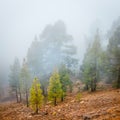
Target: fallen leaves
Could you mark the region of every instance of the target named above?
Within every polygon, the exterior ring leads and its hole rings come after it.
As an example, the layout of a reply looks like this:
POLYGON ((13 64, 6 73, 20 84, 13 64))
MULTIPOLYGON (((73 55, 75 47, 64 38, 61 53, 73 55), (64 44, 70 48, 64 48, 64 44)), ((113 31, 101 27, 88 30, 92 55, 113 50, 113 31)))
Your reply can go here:
POLYGON ((29 108, 22 104, 13 103, 3 104, 0 105, 0 120, 92 120, 99 120, 103 119, 108 120, 120 120, 120 90, 110 90, 108 91, 103 91, 92 93, 82 93, 82 97, 80 101, 79 102, 74 98, 76 98, 74 94, 72 97, 72 95, 67 97, 64 102, 60 103, 56 106, 52 106, 49 104, 46 105, 41 108, 38 115, 32 113, 34 112, 29 108))

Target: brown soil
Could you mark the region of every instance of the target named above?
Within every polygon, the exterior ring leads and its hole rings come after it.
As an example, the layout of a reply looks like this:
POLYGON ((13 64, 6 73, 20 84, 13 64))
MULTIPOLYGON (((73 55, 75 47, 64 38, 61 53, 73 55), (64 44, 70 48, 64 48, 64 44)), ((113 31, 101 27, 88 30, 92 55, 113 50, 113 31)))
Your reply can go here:
POLYGON ((82 93, 82 97, 80 101, 77 101, 76 99, 76 95, 71 95, 67 96, 64 102, 60 103, 56 106, 55 107, 51 105, 47 105, 40 109, 39 114, 37 115, 33 114, 33 112, 29 107, 28 109, 25 105, 16 103, 4 103, 0 104, 0 120, 120 120, 120 89, 116 90, 113 90, 99 91, 92 93, 90 93, 86 92, 82 93))

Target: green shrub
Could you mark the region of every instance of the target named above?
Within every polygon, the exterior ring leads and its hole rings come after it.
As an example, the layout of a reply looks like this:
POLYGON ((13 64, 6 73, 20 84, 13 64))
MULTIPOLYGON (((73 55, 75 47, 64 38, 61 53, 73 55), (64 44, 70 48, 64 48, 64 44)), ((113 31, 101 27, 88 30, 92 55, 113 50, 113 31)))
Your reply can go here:
POLYGON ((82 94, 81 93, 77 93, 76 98, 76 99, 79 103, 81 100, 82 94))

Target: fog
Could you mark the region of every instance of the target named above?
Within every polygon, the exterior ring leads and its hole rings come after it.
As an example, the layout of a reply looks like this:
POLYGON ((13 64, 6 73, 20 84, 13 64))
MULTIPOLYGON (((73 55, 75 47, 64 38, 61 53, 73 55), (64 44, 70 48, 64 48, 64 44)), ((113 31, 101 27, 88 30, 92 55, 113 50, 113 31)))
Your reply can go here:
POLYGON ((81 62, 84 52, 86 48, 87 39, 85 39, 87 36, 91 36, 94 32, 96 28, 100 29, 103 35, 105 35, 107 31, 111 26, 114 20, 115 20, 119 17, 120 13, 120 1, 118 0, 85 0, 52 0, 0 0, 0 59, 3 67, 9 67, 10 63, 11 65, 16 55, 22 62, 22 60, 26 55, 27 51, 31 44, 34 39, 35 35, 39 38, 39 36, 47 24, 54 24, 56 21, 61 20, 66 24, 67 28, 67 32, 73 36, 74 42, 77 45, 78 49, 78 54, 81 62))

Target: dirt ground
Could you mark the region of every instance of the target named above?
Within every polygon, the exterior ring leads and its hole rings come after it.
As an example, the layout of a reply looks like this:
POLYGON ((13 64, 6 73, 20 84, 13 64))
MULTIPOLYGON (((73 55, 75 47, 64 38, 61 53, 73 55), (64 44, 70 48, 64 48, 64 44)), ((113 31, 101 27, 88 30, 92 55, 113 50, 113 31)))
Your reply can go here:
POLYGON ((32 110, 24 105, 20 103, 4 103, 0 104, 0 120, 120 120, 120 89, 116 89, 118 90, 109 90, 99 91, 92 93, 84 92, 83 91, 81 100, 79 101, 76 100, 76 95, 71 95, 67 96, 64 102, 60 103, 56 106, 55 107, 51 105, 46 105, 41 108, 38 115, 34 115, 32 110))

